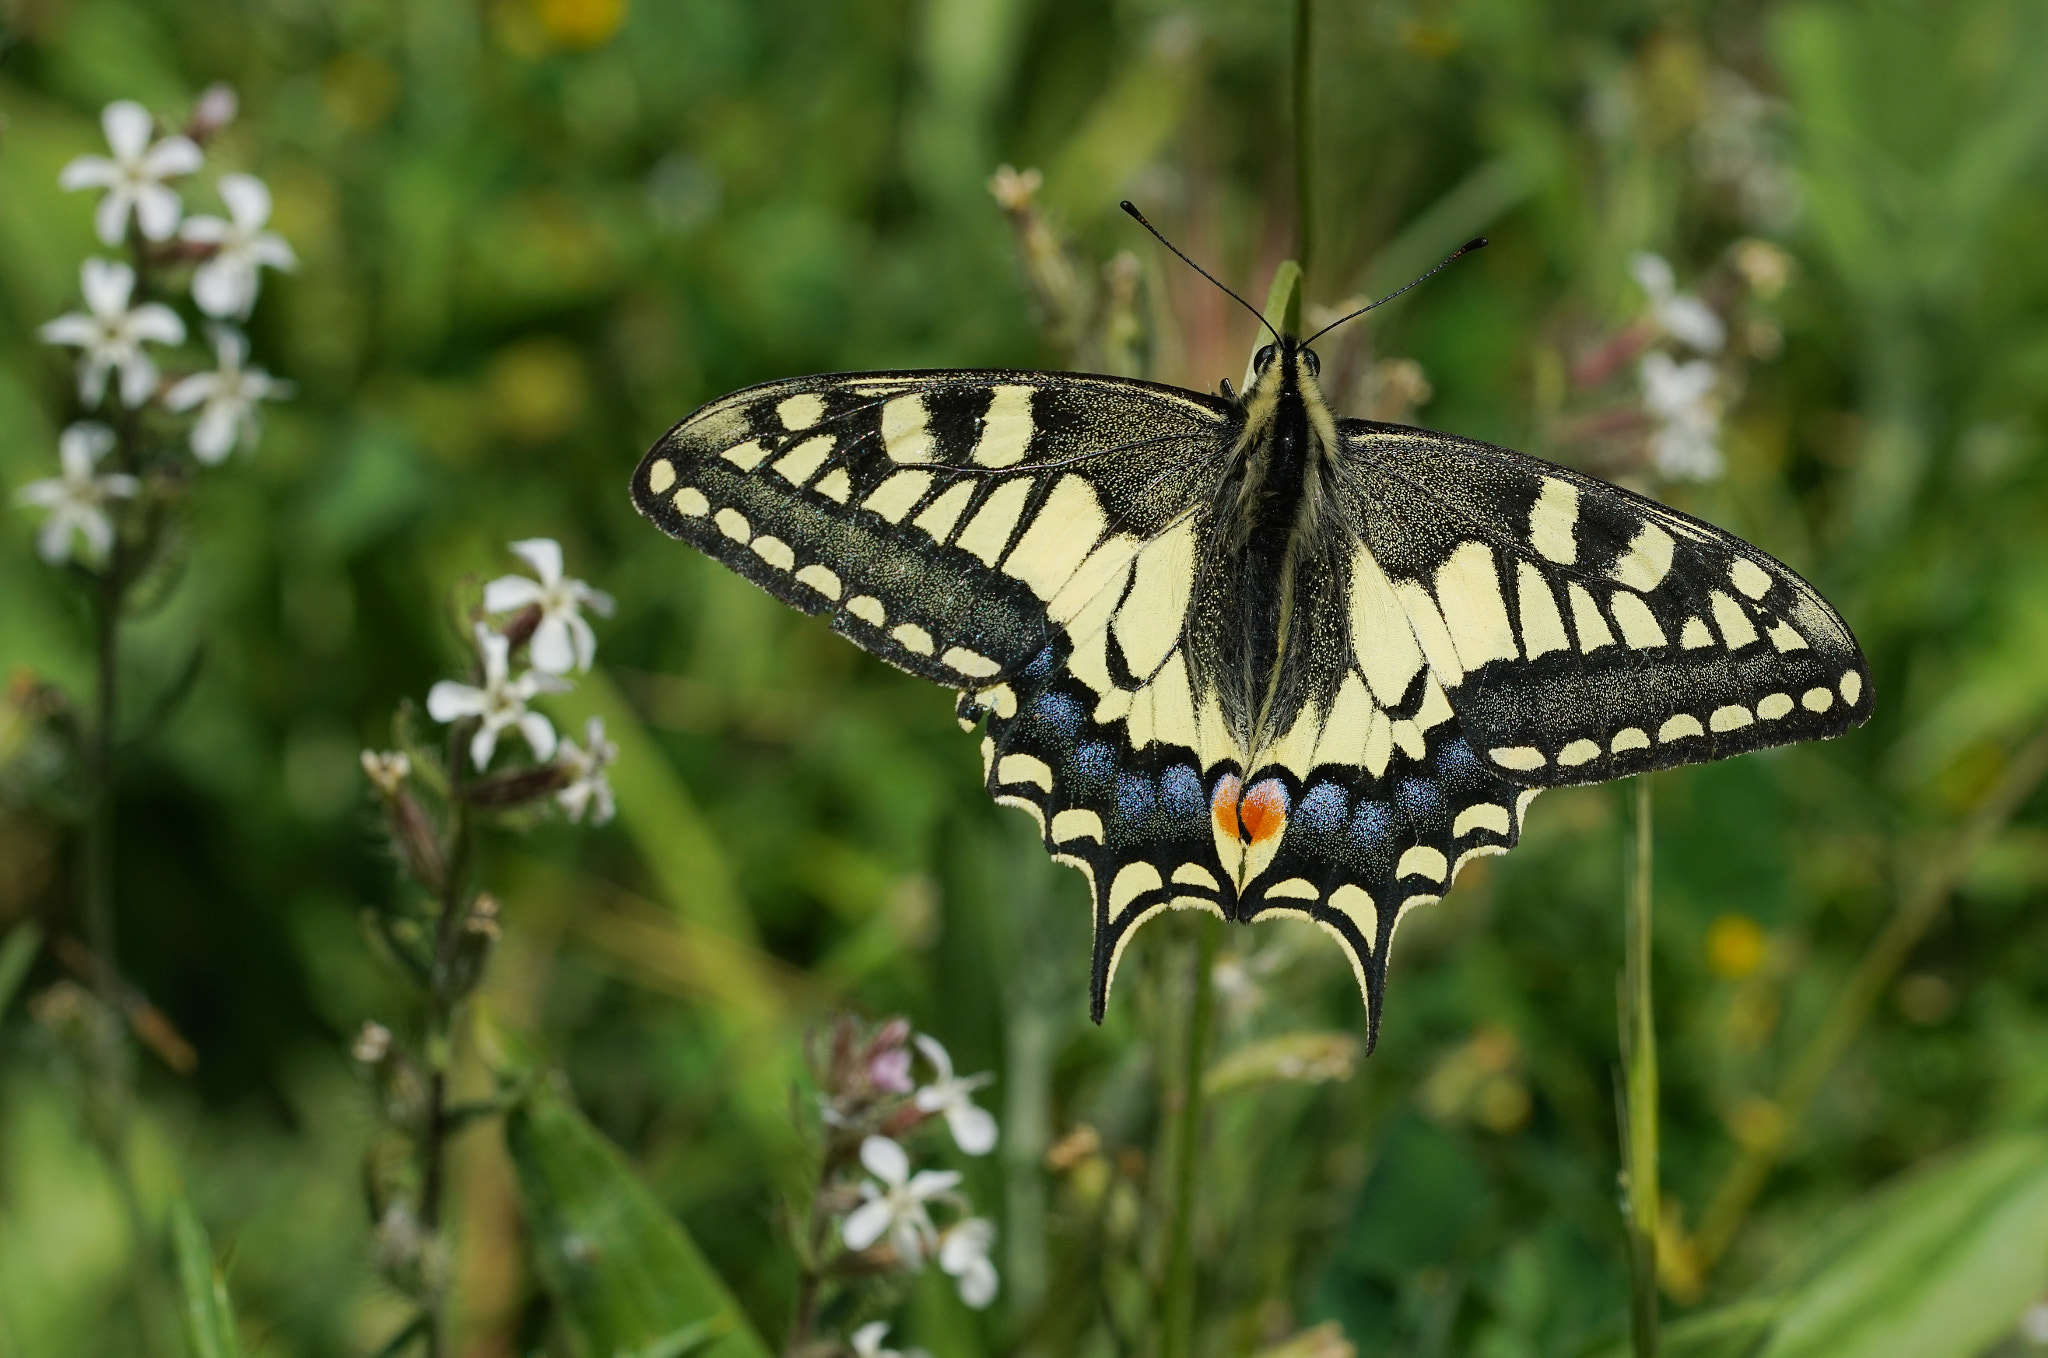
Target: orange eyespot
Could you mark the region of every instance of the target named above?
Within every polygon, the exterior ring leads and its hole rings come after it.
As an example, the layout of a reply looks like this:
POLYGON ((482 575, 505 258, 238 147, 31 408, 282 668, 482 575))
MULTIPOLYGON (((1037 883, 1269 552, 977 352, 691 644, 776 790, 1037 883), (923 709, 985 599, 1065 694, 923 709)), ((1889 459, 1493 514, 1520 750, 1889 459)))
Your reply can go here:
POLYGON ((1218 830, 1224 835, 1252 845, 1264 844, 1284 831, 1288 811, 1288 799, 1284 786, 1276 779, 1263 780, 1241 796, 1242 782, 1236 775, 1225 775, 1218 782, 1212 798, 1212 813, 1218 830))
POLYGON ((1218 782, 1212 797, 1212 814, 1218 831, 1227 838, 1242 839, 1238 813, 1239 793, 1242 785, 1240 779, 1234 775, 1224 775, 1218 782))
POLYGON ((1243 825, 1245 841, 1254 845, 1262 844, 1276 837, 1283 831, 1288 813, 1287 794, 1279 780, 1269 779, 1256 784, 1244 796, 1238 812, 1243 825))

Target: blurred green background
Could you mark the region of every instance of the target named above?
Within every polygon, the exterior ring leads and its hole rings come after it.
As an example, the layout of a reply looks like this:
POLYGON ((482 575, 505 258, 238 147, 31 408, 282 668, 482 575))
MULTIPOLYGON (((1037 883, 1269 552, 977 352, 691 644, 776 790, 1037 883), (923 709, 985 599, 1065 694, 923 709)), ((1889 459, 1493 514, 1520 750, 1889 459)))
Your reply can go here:
MULTIPOLYGON (((953 1353, 1142 1353, 1157 1137, 1187 932, 1166 920, 1134 943, 1106 1026, 1086 1024, 1084 884, 1043 860, 1026 818, 988 805, 946 696, 880 665, 639 521, 624 492, 638 454, 698 403, 754 380, 841 367, 1059 365, 988 179, 1000 162, 1042 169, 1044 218, 1072 236, 1083 278, 1119 249, 1137 256, 1135 367, 1202 389, 1241 371, 1254 328, 1114 212, 1130 195, 1185 248, 1254 298, 1298 239, 1289 137, 1291 2, 1217 0, 5 0, 0 17, 0 483, 48 476, 71 396, 68 362, 33 330, 74 303, 93 200, 54 185, 116 97, 179 119, 209 81, 232 82, 243 107, 209 159, 265 178, 301 268, 266 282, 253 348, 300 396, 269 412, 260 452, 198 478, 171 587, 133 627, 130 724, 197 659, 191 692, 122 758, 118 963, 199 1052, 189 1076, 138 1053, 133 1144, 150 1214, 183 1182, 221 1249, 252 1352, 369 1355, 403 1315, 373 1262, 357 1167, 375 1124, 346 1048, 365 1018, 402 1021, 409 1000, 358 924, 400 890, 356 757, 464 657, 450 587, 512 570, 507 541, 556 536, 577 575, 618 596, 591 679, 552 709, 564 727, 602 710, 621 746, 618 823, 488 838, 482 875, 504 902, 505 939, 481 1001, 487 1028, 566 1080, 775 1343, 794 1277, 778 1214, 803 1153, 790 1108, 802 1032, 838 1007, 908 1015, 994 1084, 1002 1148, 959 1168, 1001 1230, 1002 1299, 974 1316, 935 1274, 915 1288, 894 1338, 953 1353), (1103 1150, 1048 1167, 1045 1150, 1086 1123, 1103 1150)), ((1859 1277, 1887 1305, 1939 1275, 1960 1321, 1919 1352, 2031 1352, 2018 1313, 2048 1280, 2048 1244, 1981 1201, 1936 1191, 1935 1225, 1882 1187, 1960 1147, 2038 1149, 2048 1114, 2048 803, 2008 775, 2048 705, 2048 9, 2032 0, 1705 3, 1699 0, 1317 0, 1312 50, 1308 299, 1325 304, 1393 287, 1480 231, 1494 244, 1333 343, 1353 414, 1399 358, 1427 377, 1416 421, 1623 477, 1641 472, 1635 370, 1593 361, 1645 312, 1628 259, 1655 250, 1730 320, 1720 478, 1666 493, 1807 573, 1856 627, 1877 676, 1877 717, 1846 739, 1658 777, 1657 950, 1673 1315, 1802 1286, 1883 1221, 1905 1243, 1859 1277), (1920 890, 1940 905, 1801 1118, 1776 1102, 1785 1078, 1892 914, 1920 890), (1784 1160, 1717 1260, 1691 1236, 1738 1155, 1782 1139, 1784 1160), (2017 805, 1954 855, 1957 828, 2003 793, 2017 805)), ((1242 1353, 1328 1319, 1364 1354, 1574 1355, 1620 1341, 1626 1305, 1613 1090, 1625 803, 1600 787, 1543 797, 1516 854, 1480 863, 1401 933, 1381 1047, 1348 1078, 1218 1095, 1201 1176, 1205 1352, 1242 1353)), ((0 1350, 25 1356, 147 1353, 116 1181, 77 1131, 91 1099, 28 1003, 64 973, 46 957, 0 1019, 0 1350)), ((458 1307, 463 1354, 570 1351, 522 1249, 521 1207, 496 1128, 458 1141, 458 1307)), ((1350 972, 1319 934, 1266 925, 1227 938, 1221 1048, 1364 1025, 1350 972)), ((34 741, 0 775, 0 922, 76 933, 75 779, 34 741)), ((31 516, 13 509, 0 539, 0 667, 84 700, 91 639, 75 585, 34 558, 31 516)), ((1772 1353, 1890 1352, 1780 1334, 1772 1353)))

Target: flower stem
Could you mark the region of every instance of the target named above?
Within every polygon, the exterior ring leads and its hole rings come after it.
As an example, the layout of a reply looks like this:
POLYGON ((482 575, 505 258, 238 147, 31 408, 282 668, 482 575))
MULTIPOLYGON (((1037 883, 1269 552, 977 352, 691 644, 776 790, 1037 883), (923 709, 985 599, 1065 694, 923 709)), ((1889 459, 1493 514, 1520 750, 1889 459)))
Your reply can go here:
POLYGON ((1294 257, 1304 271, 1310 266, 1312 254, 1312 186, 1309 166, 1311 137, 1310 121, 1313 0, 1295 0, 1290 94, 1292 102, 1291 119, 1296 239, 1294 257))
POLYGON ((1622 1054, 1625 1067, 1623 1106, 1624 1177, 1631 1284, 1631 1331, 1635 1358, 1653 1358, 1658 1350, 1659 1309, 1657 1263, 1661 1195, 1659 1181, 1658 1068, 1651 975, 1653 850, 1651 780, 1644 774, 1634 779, 1632 790, 1632 848, 1625 912, 1625 967, 1622 985, 1622 1054))
POLYGON ((1204 915, 1198 918, 1185 1038, 1183 1077, 1174 1130, 1173 1216, 1161 1299, 1160 1358, 1190 1358, 1195 1331, 1196 1287, 1193 1236, 1200 1135, 1204 1109, 1203 1083, 1214 1003, 1213 975, 1220 923, 1204 915))

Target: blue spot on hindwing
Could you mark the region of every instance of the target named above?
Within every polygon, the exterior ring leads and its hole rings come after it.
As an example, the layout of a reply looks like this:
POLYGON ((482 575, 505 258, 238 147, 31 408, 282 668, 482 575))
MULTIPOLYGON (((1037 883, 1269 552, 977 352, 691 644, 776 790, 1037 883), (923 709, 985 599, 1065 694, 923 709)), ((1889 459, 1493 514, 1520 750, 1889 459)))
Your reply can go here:
POLYGON ((1314 786, 1304 794, 1294 814, 1297 822, 1318 833, 1335 834, 1343 825, 1349 801, 1342 787, 1332 782, 1323 782, 1314 786))
POLYGON ((1199 773, 1191 767, 1183 765, 1173 765, 1164 770, 1160 779, 1160 802, 1164 811, 1174 819, 1200 818, 1204 817, 1206 800, 1199 773))

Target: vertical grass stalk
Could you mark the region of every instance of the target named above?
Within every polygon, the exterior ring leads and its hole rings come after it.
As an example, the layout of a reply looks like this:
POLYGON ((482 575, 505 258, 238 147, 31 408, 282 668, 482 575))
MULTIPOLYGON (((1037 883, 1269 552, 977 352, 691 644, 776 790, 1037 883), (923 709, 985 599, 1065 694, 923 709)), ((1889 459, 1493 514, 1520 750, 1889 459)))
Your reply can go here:
POLYGON ((1291 70, 1291 128, 1296 227, 1295 258, 1304 270, 1309 267, 1312 255, 1312 178, 1310 172, 1311 121, 1312 0, 1295 0, 1291 70))
POLYGON ((1185 1034, 1183 1075, 1173 1137, 1172 1223, 1161 1295, 1160 1358, 1189 1358, 1193 1351, 1196 1292, 1193 1234, 1201 1129, 1204 1110, 1203 1088, 1214 1003, 1213 974, 1221 922, 1202 914, 1198 919, 1185 1034))
POLYGON ((1621 1051, 1624 1067, 1622 1122, 1626 1225, 1631 1286, 1631 1333, 1635 1358, 1653 1358, 1658 1350, 1659 1310, 1657 1263, 1661 1193, 1659 1181, 1658 1070, 1652 987, 1652 801, 1650 776, 1639 775, 1631 788, 1632 828, 1625 903, 1625 965, 1621 985, 1621 1051))

